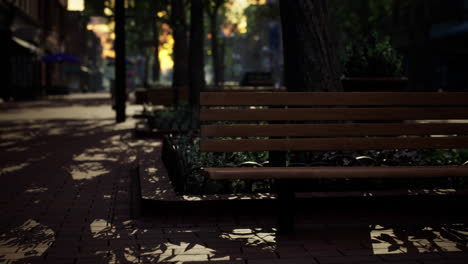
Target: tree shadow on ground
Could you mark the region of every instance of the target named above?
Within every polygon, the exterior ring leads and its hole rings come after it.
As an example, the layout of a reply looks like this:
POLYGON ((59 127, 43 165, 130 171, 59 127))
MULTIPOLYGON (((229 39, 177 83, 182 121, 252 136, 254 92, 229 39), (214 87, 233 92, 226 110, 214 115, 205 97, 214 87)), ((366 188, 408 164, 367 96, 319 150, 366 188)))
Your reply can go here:
POLYGON ((63 120, 3 122, 0 126, 2 142, 0 150, 2 184, 0 188, 0 204, 2 212, 0 234, 0 261, 30 262, 57 259, 74 259, 81 250, 83 233, 91 228, 89 221, 93 222, 93 219, 104 219, 110 223, 116 219, 115 214, 120 207, 128 207, 128 200, 115 198, 129 191, 126 189, 129 168, 136 157, 134 150, 127 145, 124 137, 131 136, 131 128, 116 126, 112 120, 63 120))
POLYGON ((106 94, 99 94, 102 96, 94 96, 94 98, 92 94, 88 97, 86 95, 80 96, 57 96, 49 98, 45 100, 41 100, 27 101, 19 103, 15 102, 9 102, 0 104, 0 111, 15 111, 24 109, 28 109, 53 108, 57 108, 75 106, 89 107, 104 106, 110 106, 111 100, 110 95, 106 94))
POLYGON ((369 258, 397 253, 402 254, 432 252, 447 254, 457 251, 466 252, 466 225, 446 224, 418 224, 410 223, 374 225, 377 221, 350 220, 356 215, 344 217, 338 213, 331 215, 333 222, 325 217, 311 221, 307 219, 299 222, 296 236, 278 236, 276 232, 275 217, 271 215, 240 214, 221 209, 197 215, 197 210, 189 210, 185 213, 175 214, 165 211, 157 211, 157 216, 131 220, 130 187, 131 175, 137 151, 161 151, 159 142, 138 141, 131 138, 132 128, 115 126, 111 120, 56 120, 52 121, 14 122, 0 124, 2 143, 0 147, 0 159, 7 162, 2 164, 0 192, 0 208, 3 214, 0 220, 0 261, 22 263, 204 263, 245 263, 252 260, 285 260, 288 264, 300 259, 307 263, 316 261, 325 262, 330 258, 365 256, 369 258))
POLYGON ((383 249, 387 249, 389 253, 395 252, 408 253, 434 253, 457 252, 463 252, 468 250, 468 226, 465 224, 435 224, 431 225, 417 225, 377 226, 373 226, 372 231, 372 243, 376 248, 383 249))

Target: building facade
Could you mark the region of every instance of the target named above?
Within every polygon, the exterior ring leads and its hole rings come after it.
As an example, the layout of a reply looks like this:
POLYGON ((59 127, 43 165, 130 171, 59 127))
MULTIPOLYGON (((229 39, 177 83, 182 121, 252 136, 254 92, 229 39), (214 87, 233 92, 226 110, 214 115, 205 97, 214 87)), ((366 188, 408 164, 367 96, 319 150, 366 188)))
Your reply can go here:
POLYGON ((0 49, 1 57, 6 59, 2 60, 1 64, 2 84, 0 91, 2 100, 33 98, 44 94, 47 86, 52 84, 58 74, 52 65, 48 65, 41 60, 42 56, 48 54, 62 51, 64 49, 63 42, 65 31, 63 26, 66 15, 66 0, 5 0, 0 3, 0 30, 1 40, 0 49))
MULTIPOLYGON (((67 12, 67 0, 1 0, 0 5, 0 58, 0 75, 2 82, 0 86, 0 96, 5 101, 16 99, 30 99, 47 94, 68 92, 71 77, 84 75, 85 79, 89 68, 96 71, 89 61, 90 53, 87 49, 100 50, 99 40, 92 34, 86 30, 87 19, 82 17, 78 12, 67 12), (79 58, 80 62, 73 64, 58 62, 44 62, 43 56, 65 53, 79 58), (80 61, 84 61, 84 66, 80 61)), ((92 53, 94 66, 101 56, 96 57, 92 53)), ((83 81, 80 80, 80 90, 87 90, 81 88, 83 81)))

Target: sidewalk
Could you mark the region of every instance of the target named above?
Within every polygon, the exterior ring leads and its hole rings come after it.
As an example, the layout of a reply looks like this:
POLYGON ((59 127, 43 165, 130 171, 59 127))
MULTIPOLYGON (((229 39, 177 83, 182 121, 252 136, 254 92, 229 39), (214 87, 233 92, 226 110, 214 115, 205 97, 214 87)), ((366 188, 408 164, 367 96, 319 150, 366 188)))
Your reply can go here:
MULTIPOLYGON (((76 95, 40 101, 0 104, 0 263, 194 263, 240 263, 244 264, 281 263, 468 263, 467 241, 468 231, 466 223, 450 216, 440 216, 436 221, 412 215, 398 216, 378 223, 371 219, 375 212, 358 212, 344 215, 332 211, 318 217, 302 216, 300 230, 296 237, 276 237, 275 217, 270 216, 237 215, 226 210, 201 215, 189 212, 179 214, 157 211, 151 216, 132 219, 132 208, 135 204, 130 191, 131 181, 136 169, 137 152, 159 155, 161 146, 159 141, 136 140, 131 136, 135 122, 131 118, 125 123, 116 125, 107 94, 97 95, 76 95)), ((154 173, 164 173, 164 167, 157 159, 154 173)), ((167 183, 159 191, 172 193, 167 183)), ((128 108, 128 116, 136 109, 128 108)), ((462 210, 466 210, 466 205, 460 205, 462 210)), ((307 210, 314 211, 312 204, 307 210)))

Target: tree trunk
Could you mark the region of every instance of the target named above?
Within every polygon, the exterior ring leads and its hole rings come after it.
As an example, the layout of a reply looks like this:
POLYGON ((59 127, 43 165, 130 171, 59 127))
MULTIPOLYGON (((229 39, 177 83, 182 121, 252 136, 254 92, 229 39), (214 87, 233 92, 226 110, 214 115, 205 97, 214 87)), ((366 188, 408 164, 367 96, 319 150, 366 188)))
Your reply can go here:
POLYGON ((174 99, 174 105, 177 106, 179 102, 179 93, 180 89, 185 89, 188 85, 189 75, 187 62, 188 54, 187 29, 185 13, 185 9, 184 0, 172 0, 172 8, 171 21, 173 30, 174 44, 174 53, 173 57, 174 61, 173 77, 174 99))
MULTIPOLYGON (((144 74, 142 79, 143 81, 143 88, 148 89, 149 89, 149 79, 148 81, 149 73, 150 59, 149 59, 151 55, 151 50, 148 54, 148 49, 144 40, 145 39, 145 35, 143 31, 139 31, 138 30, 137 35, 140 41, 138 46, 140 54, 143 54, 145 58, 145 69, 144 74)), ((141 21, 136 22, 141 25, 145 24, 141 21)))
POLYGON ((214 78, 214 87, 219 88, 222 84, 222 76, 221 76, 223 72, 221 68, 223 67, 221 63, 220 56, 219 47, 220 47, 219 43, 218 32, 218 12, 221 2, 216 4, 214 8, 213 8, 212 12, 209 13, 210 19, 211 42, 212 58, 212 62, 214 78))
POLYGON ((194 116, 194 124, 198 124, 198 115, 200 92, 204 90, 205 86, 204 71, 204 38, 203 5, 203 0, 191 0, 191 12, 190 35, 190 58, 189 62, 190 72, 190 102, 194 116))
POLYGON ((224 73, 225 75, 225 51, 226 41, 223 37, 222 39, 218 39, 219 54, 218 63, 218 70, 219 82, 221 86, 224 86, 225 80, 224 73))
POLYGON ((2 40, 0 43, 0 54, 1 58, 0 65, 0 79, 2 80, 2 84, 0 87, 0 95, 3 100, 6 101, 10 100, 12 94, 11 79, 12 78, 11 61, 10 59, 12 54, 11 51, 12 33, 10 29, 14 19, 14 14, 12 8, 6 8, 4 15, 4 25, 0 25, 0 39, 2 40))
POLYGON ((115 5, 115 13, 116 27, 115 31, 116 35, 115 44, 116 57, 115 62, 115 90, 116 116, 116 123, 124 122, 126 118, 125 114, 126 94, 126 63, 125 59, 126 55, 125 48, 125 13, 124 0, 116 0, 115 5))
POLYGON ((331 35, 326 0, 298 0, 294 1, 280 0, 280 7, 283 31, 283 37, 285 68, 285 81, 289 91, 342 91, 342 87, 340 79, 340 67, 331 35))

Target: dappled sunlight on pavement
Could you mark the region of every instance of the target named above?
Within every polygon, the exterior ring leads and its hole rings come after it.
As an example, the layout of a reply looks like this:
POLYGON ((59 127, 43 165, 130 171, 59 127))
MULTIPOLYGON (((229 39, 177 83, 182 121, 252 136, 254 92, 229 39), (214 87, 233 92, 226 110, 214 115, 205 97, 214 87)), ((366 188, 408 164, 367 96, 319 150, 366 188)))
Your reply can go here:
POLYGON ((1 162, 0 207, 2 214, 0 221, 0 262, 10 261, 33 262, 41 261, 66 263, 75 261, 78 255, 109 257, 109 236, 115 229, 101 229, 101 223, 107 224, 129 218, 130 211, 128 202, 129 174, 132 164, 136 158, 135 149, 128 146, 134 124, 133 120, 117 125, 107 96, 92 96, 72 96, 34 102, 8 103, 1 105, 2 111, 0 115, 0 156, 1 162), (90 232, 93 240, 100 241, 103 237, 102 247, 89 248, 93 243, 87 239, 90 232))
POLYGON ((30 257, 41 256, 51 245, 54 241, 55 237, 55 232, 51 229, 31 219, 29 219, 19 226, 13 228, 6 233, 0 235, 0 259, 7 260, 19 260, 30 257))
MULTIPOLYGON (((94 98, 85 96, 22 103, 9 107, 1 105, 0 126, 0 263, 189 263, 193 264, 218 263, 224 264, 301 263, 466 263, 468 230, 464 222, 446 221, 452 224, 408 223, 386 219, 362 220, 359 214, 344 216, 335 212, 328 215, 298 216, 298 233, 294 236, 281 236, 277 234, 275 212, 270 215, 255 215, 234 213, 228 208, 200 213, 193 209, 175 213, 156 206, 151 216, 132 217, 131 180, 138 164, 142 165, 149 184, 144 186, 143 198, 167 201, 193 202, 195 210, 199 201, 222 199, 227 200, 242 200, 247 199, 270 200, 275 198, 274 194, 198 196, 193 195, 177 196, 160 161, 161 142, 157 140, 138 140, 131 137, 135 123, 131 119, 122 124, 115 125, 113 114, 105 96, 94 98), (145 161, 139 160, 140 154, 151 158, 145 161)), ((315 212, 312 203, 307 211, 315 212)))
MULTIPOLYGON (((89 120, 98 119, 115 118, 115 113, 110 106, 111 102, 110 93, 99 93, 97 94, 75 94, 64 96, 59 96, 33 101, 0 103, 0 110, 2 114, 0 116, 0 121, 36 120, 66 119, 81 120, 89 120)), ((133 113, 134 110, 141 107, 131 105, 127 105, 127 113, 133 113)))
POLYGON ((376 225, 371 231, 373 249, 375 254, 388 254, 417 253, 458 252, 465 251, 467 248, 468 228, 463 224, 452 224, 450 225, 442 225, 433 227, 429 226, 411 227, 387 227, 376 225))

